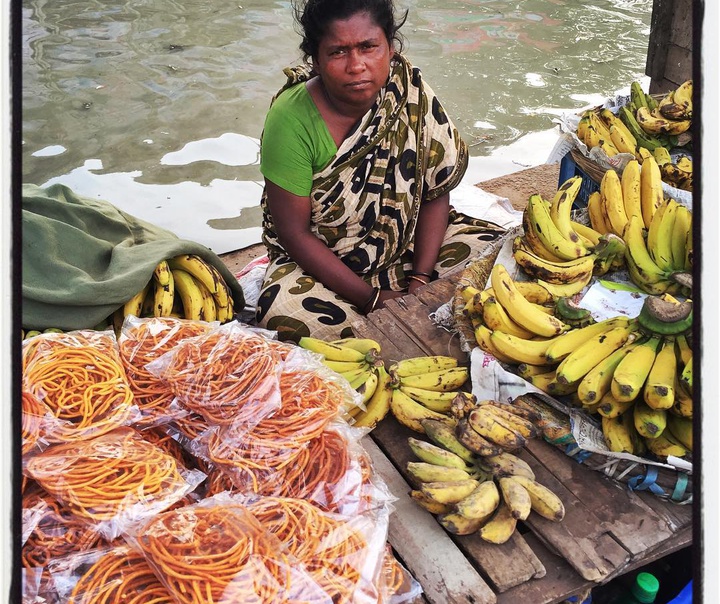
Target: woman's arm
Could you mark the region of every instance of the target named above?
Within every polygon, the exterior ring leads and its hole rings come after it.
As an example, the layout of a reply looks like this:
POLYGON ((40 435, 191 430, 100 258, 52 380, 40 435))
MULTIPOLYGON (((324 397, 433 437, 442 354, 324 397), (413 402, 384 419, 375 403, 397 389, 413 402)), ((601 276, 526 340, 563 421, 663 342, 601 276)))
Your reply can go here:
POLYGON ((320 240, 310 230, 311 206, 309 197, 297 196, 265 179, 267 202, 279 241, 292 259, 305 271, 325 286, 361 309, 371 300, 374 294, 374 288, 357 275, 349 268, 320 240))
MULTIPOLYGON (((413 271, 417 273, 432 274, 437 261, 440 248, 447 228, 449 216, 449 192, 437 198, 422 203, 418 216, 414 241, 414 248, 413 271)), ((422 285, 419 281, 412 278, 409 282, 409 290, 410 294, 422 285)), ((431 280, 428 276, 425 281, 431 280)))

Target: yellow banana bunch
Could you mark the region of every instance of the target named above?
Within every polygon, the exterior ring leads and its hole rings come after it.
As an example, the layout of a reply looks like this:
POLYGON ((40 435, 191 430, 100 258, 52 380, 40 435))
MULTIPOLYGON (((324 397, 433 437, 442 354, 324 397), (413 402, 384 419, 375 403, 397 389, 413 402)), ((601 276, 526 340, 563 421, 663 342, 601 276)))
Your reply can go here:
POLYGON ((390 412, 392 392, 391 379, 379 355, 381 348, 380 344, 374 340, 366 338, 347 338, 331 341, 310 337, 304 337, 299 340, 298 346, 322 356, 322 364, 342 376, 360 396, 360 405, 349 410, 346 419, 355 426, 372 429, 390 412))

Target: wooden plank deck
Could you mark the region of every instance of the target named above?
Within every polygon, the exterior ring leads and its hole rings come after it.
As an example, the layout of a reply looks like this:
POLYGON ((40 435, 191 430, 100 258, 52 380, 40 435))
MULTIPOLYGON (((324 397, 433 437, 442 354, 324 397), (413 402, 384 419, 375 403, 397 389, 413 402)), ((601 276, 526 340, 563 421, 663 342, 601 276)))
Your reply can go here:
MULTIPOLYGON (((376 467, 398 499, 390 527, 389 542, 424 588, 426 601, 432 604, 463 602, 508 604, 512 603, 553 604, 689 545, 692 540, 692 507, 669 503, 648 492, 636 492, 567 456, 560 450, 541 440, 532 441, 520 454, 531 466, 541 482, 555 491, 562 499, 566 509, 565 519, 560 523, 554 523, 532 514, 518 529, 510 541, 500 546, 487 543, 475 535, 458 537, 445 532, 433 516, 415 504, 408 495, 414 481, 405 469, 412 456, 406 439, 416 434, 388 416, 365 440, 376 467)), ((456 281, 452 277, 429 284, 413 295, 390 301, 386 307, 358 321, 353 327, 359 337, 371 337, 382 345, 385 362, 426 354, 448 354, 468 363, 468 357, 460 348, 458 339, 432 322, 429 316, 452 297, 456 281)))

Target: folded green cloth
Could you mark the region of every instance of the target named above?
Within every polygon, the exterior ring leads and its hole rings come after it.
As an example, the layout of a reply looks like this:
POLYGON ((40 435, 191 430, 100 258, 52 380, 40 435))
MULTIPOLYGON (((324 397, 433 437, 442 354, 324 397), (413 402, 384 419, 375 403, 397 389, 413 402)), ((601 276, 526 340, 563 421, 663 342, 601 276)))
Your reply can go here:
POLYGON ((245 304, 241 287, 233 275, 218 256, 208 248, 198 243, 182 239, 168 231, 123 212, 107 202, 78 196, 69 187, 58 184, 43 188, 26 183, 22 188, 22 326, 29 329, 59 328, 65 330, 91 328, 102 322, 146 285, 159 261, 181 254, 196 254, 217 268, 231 289, 236 311, 242 310, 245 304))

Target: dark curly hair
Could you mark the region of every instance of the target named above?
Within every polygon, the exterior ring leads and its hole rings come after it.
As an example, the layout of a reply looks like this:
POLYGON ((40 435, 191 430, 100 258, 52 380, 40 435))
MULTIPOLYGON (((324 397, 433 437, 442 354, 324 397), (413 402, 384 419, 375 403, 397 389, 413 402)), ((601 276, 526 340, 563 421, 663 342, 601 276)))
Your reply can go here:
POLYGON ((407 18, 407 9, 402 16, 396 18, 393 0, 293 0, 293 8, 295 20, 301 29, 300 34, 302 38, 299 48, 304 54, 304 61, 316 57, 321 40, 328 30, 330 23, 336 20, 346 19, 358 13, 368 13, 372 19, 384 32, 388 42, 392 48, 394 41, 396 50, 402 51, 403 45, 403 39, 399 31, 407 18))

